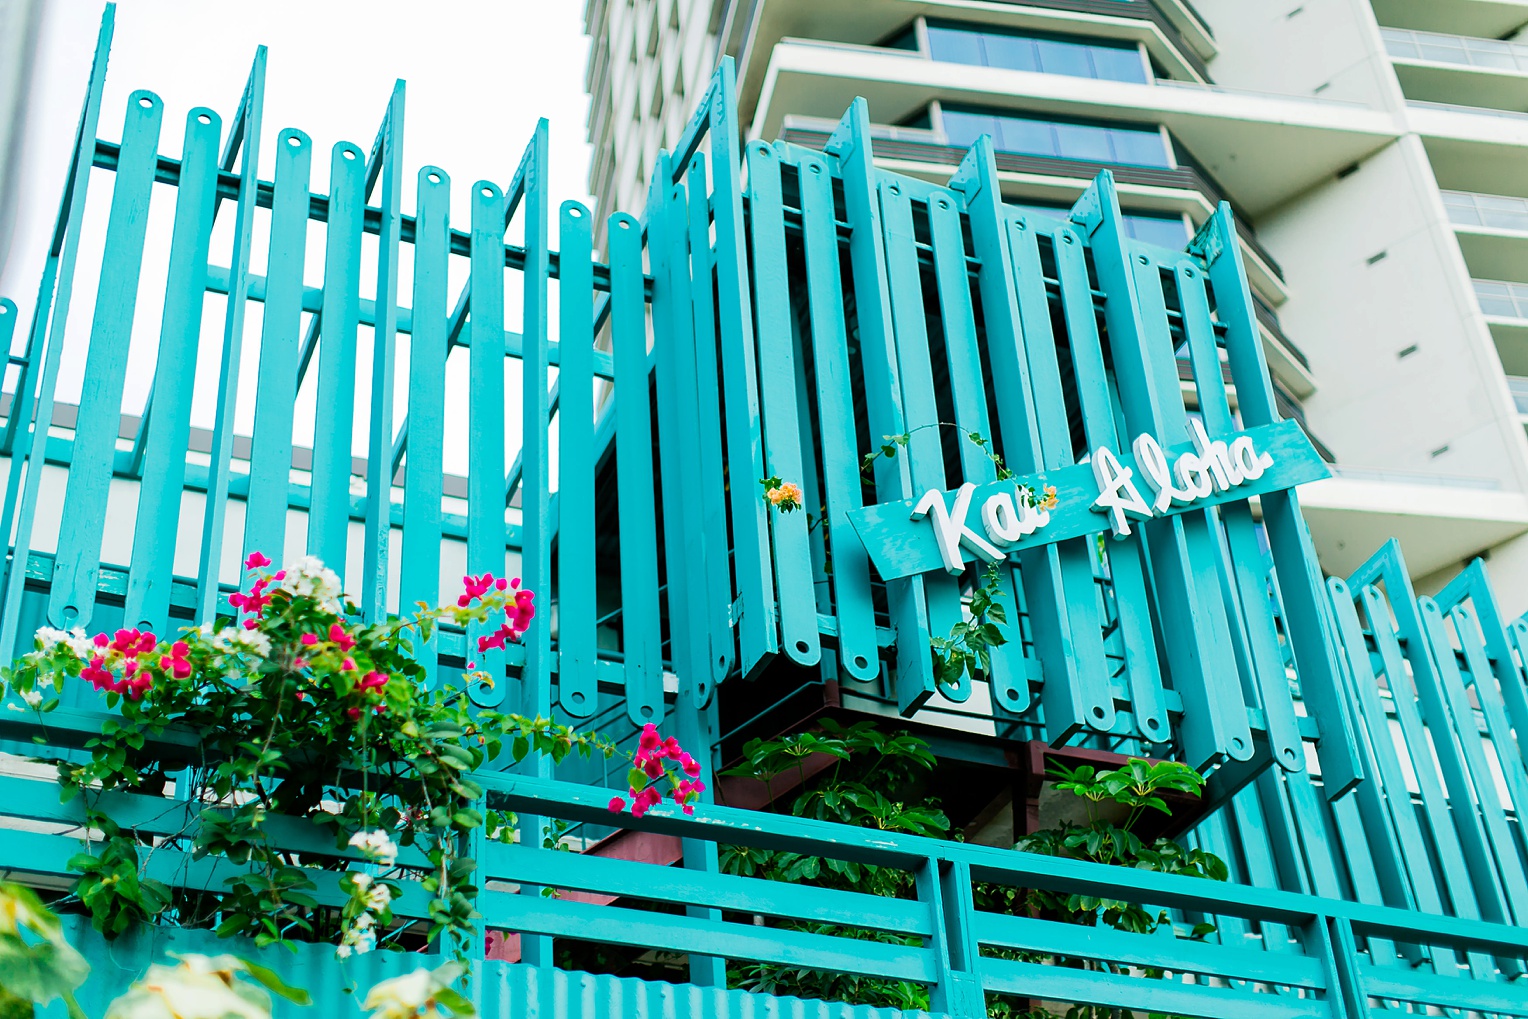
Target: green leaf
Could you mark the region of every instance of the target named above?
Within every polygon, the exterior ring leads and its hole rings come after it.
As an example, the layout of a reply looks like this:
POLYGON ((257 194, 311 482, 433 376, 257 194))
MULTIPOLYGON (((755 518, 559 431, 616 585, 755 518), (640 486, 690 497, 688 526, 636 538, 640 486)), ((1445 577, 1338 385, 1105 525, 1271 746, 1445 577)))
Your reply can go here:
POLYGON ((312 1004, 312 998, 308 991, 288 985, 273 971, 244 957, 238 958, 251 978, 273 993, 295 1004, 304 1006, 312 1004))

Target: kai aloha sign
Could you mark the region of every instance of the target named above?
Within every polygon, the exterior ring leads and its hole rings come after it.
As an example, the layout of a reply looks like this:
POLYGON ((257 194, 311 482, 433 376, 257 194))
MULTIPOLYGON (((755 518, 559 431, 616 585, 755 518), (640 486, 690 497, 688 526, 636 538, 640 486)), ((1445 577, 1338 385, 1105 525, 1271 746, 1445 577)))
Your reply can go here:
POLYGON ((1191 441, 1165 447, 1151 434, 1137 436, 1128 455, 1101 446, 1082 464, 981 485, 968 483, 953 492, 930 490, 915 500, 873 505, 850 512, 849 518, 883 579, 896 579, 939 569, 958 574, 971 560, 995 561, 1025 549, 1109 530, 1118 538, 1132 534, 1132 520, 1149 520, 1283 490, 1331 475, 1296 421, 1258 426, 1227 439, 1211 439, 1197 420, 1191 423, 1191 441), (1054 507, 1047 509, 1036 503, 1031 494, 1055 487, 1054 507))

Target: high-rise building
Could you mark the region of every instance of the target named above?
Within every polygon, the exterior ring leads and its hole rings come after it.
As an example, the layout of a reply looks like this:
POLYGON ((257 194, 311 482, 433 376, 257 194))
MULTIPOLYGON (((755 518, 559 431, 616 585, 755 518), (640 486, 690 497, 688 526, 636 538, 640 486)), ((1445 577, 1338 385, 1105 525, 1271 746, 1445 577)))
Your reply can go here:
POLYGON ((1399 538, 1422 590, 1435 589, 1475 555, 1486 555, 1512 611, 1528 608, 1528 113, 1528 3, 1511 0, 1194 0, 1037 0, 980 4, 946 0, 589 0, 592 190, 605 210, 642 208, 654 154, 677 139, 699 90, 723 53, 735 57, 745 137, 820 148, 852 98, 867 99, 881 168, 943 183, 977 136, 993 136, 1006 202, 1060 217, 1102 167, 1112 169, 1136 239, 1180 248, 1223 200, 1235 211, 1282 410, 1302 422, 1336 472, 1301 495, 1324 568, 1346 574, 1390 534, 1399 538))

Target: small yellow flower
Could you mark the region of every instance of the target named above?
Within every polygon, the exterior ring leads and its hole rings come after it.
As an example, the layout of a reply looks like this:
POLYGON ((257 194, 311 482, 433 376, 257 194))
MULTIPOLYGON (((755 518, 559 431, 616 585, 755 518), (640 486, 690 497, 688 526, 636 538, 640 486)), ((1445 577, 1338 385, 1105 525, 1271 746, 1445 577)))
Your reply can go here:
POLYGON ((766 489, 766 498, 774 507, 785 514, 801 508, 803 504, 803 495, 800 486, 792 482, 785 482, 777 477, 772 477, 761 482, 766 489))
POLYGON ((1048 511, 1055 508, 1058 504, 1057 491, 1054 485, 1048 485, 1043 488, 1044 496, 1038 503, 1038 508, 1048 511))

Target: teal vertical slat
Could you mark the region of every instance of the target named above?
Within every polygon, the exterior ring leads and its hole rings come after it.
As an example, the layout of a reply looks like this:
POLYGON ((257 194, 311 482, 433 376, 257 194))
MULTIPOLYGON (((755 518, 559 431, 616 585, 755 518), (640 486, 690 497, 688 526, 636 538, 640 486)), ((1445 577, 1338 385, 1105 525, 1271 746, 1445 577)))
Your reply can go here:
MULTIPOLYGON (((801 446, 801 422, 797 399, 797 370, 781 190, 781 171, 778 156, 770 146, 758 141, 747 146, 753 300, 764 445, 764 474, 806 487, 801 446)), ((801 665, 814 666, 822 657, 807 519, 817 508, 805 505, 798 513, 766 509, 773 541, 774 586, 777 593, 780 644, 789 658, 801 665)), ((761 487, 752 494, 762 500, 761 487)))
POLYGON ((839 664, 852 678, 863 681, 876 679, 880 666, 869 567, 862 544, 849 521, 848 513, 863 506, 862 478, 845 320, 832 177, 826 159, 802 152, 793 160, 798 170, 807 297, 819 432, 832 440, 819 443, 828 520, 825 527, 831 544, 833 607, 836 620, 839 664))
POLYGON ((1377 781, 1363 782, 1353 791, 1380 886, 1388 905, 1438 912, 1443 908, 1432 880, 1426 844, 1412 805, 1383 704, 1350 588, 1336 577, 1328 580, 1338 634, 1346 649, 1352 677, 1352 690, 1359 710, 1357 718, 1365 724, 1372 765, 1377 781))
POLYGON ((709 675, 709 647, 703 619, 705 585, 691 583, 692 572, 702 569, 700 558, 692 553, 697 534, 704 543, 704 533, 700 525, 692 440, 694 436, 693 386, 687 384, 686 360, 693 366, 688 337, 692 329, 693 308, 689 294, 682 188, 669 186, 672 178, 667 153, 662 153, 655 171, 648 202, 648 250, 654 280, 653 297, 654 334, 653 348, 660 478, 665 497, 660 503, 664 544, 665 594, 671 663, 677 676, 709 675))
MULTIPOLYGON (((1178 734, 1185 762, 1200 770, 1229 759, 1247 759, 1253 750, 1244 710, 1239 719, 1230 717, 1216 684, 1235 667, 1223 607, 1208 604, 1204 584, 1215 584, 1202 517, 1192 524, 1181 515, 1142 523, 1157 589, 1162 643, 1185 711, 1178 734)), ((1089 236, 1098 281, 1105 294, 1104 315, 1111 342, 1114 370, 1128 434, 1148 433, 1169 441, 1182 431, 1169 432, 1168 408, 1163 406, 1157 377, 1161 352, 1151 348, 1167 344, 1166 359, 1172 361, 1160 289, 1143 294, 1141 284, 1151 278, 1138 273, 1126 239, 1110 174, 1103 172, 1073 211, 1073 219, 1089 236), (1143 315, 1142 302, 1155 298, 1152 316, 1143 315)), ((1180 399, 1172 419, 1182 421, 1180 399)))
POLYGON ((401 226, 402 157, 404 142, 404 82, 396 82, 373 149, 379 166, 381 184, 377 266, 367 452, 367 479, 363 549, 363 580, 361 606, 364 619, 378 621, 388 616, 389 563, 391 513, 394 380, 395 376, 397 301, 401 226))
MULTIPOLYGON (((1165 744, 1172 737, 1151 613, 1142 538, 1137 528, 1130 535, 1107 542, 1104 554, 1113 591, 1124 661, 1122 666, 1138 733, 1149 743, 1165 744)), ((1059 226, 1052 233, 1062 307, 1086 441, 1090 452, 1102 446, 1118 451, 1129 446, 1117 431, 1084 248, 1078 233, 1070 226, 1059 226)))
POLYGON ((599 705, 596 671, 595 466, 593 451, 593 350, 594 302, 592 254, 592 217, 587 207, 573 201, 561 205, 559 224, 559 413, 558 566, 557 580, 558 670, 559 703, 572 718, 591 718, 599 705))
POLYGON ((1453 644, 1448 635, 1442 613, 1432 598, 1422 597, 1416 600, 1423 630, 1432 649, 1437 687, 1422 699, 1435 752, 1448 777, 1451 813, 1461 833, 1471 864, 1470 870, 1485 918, 1503 924, 1521 923, 1512 904, 1528 911, 1528 886, 1511 829, 1497 789, 1498 772, 1486 760, 1473 705, 1464 687, 1453 644))
MULTIPOLYGON (((979 262, 978 283, 997 407, 997 437, 1006 463, 1020 474, 1044 470, 1045 458, 1035 414, 1035 393, 1026 344, 1028 324, 1019 305, 1015 272, 990 138, 982 137, 966 156, 950 183, 965 196, 974 252, 979 262)), ((1045 708, 1045 736, 1055 742, 1068 740, 1087 727, 1111 727, 1115 712, 1107 683, 1093 670, 1083 671, 1073 644, 1068 577, 1076 570, 1070 551, 1064 560, 1058 545, 1048 544, 1019 552, 1020 572, 1036 654, 1044 669, 1041 697, 1045 708)), ((1086 579, 1088 600, 1094 598, 1090 567, 1086 579)), ((1049 310, 1042 306, 1041 313, 1048 324, 1049 310)))
MULTIPOLYGON (((954 424, 961 436, 957 441, 964 480, 979 484, 996 480, 997 468, 984 449, 970 438, 972 434, 992 439, 991 420, 986 407, 986 388, 976 327, 962 218, 963 200, 954 192, 939 190, 931 193, 927 201, 936 293, 938 297, 949 382, 948 387, 955 418, 954 424)), ((996 624, 1006 643, 990 648, 990 685, 996 710, 1021 711, 1029 704, 1028 676, 1037 666, 1024 658, 1018 615, 1016 580, 1011 562, 998 563, 998 598, 1007 620, 996 624)))
POLYGON ((213 224, 221 121, 213 111, 196 107, 187 117, 154 385, 158 404, 148 426, 124 617, 130 625, 160 633, 166 631, 189 440, 191 410, 207 277, 208 255, 213 224))
POLYGON ((260 551, 278 563, 283 561, 292 460, 293 409, 296 397, 310 175, 312 145, 308 136, 292 128, 278 134, 267 275, 256 388, 243 553, 260 551))
MULTIPOLYGON (((935 391, 917 240, 914 233, 911 202, 899 181, 881 181, 878 190, 886 271, 899 390, 893 395, 899 404, 907 439, 905 452, 915 499, 929 491, 942 492, 947 488, 939 409, 935 391)), ((929 629, 934 636, 947 637, 964 618, 959 577, 941 571, 925 575, 923 583, 929 629)), ((959 703, 970 698, 972 687, 970 675, 963 671, 953 683, 940 684, 937 691, 946 698, 959 703)))
MULTIPOLYGON (((549 325, 548 292, 550 277, 548 159, 548 122, 541 118, 517 172, 524 186, 524 263, 522 271, 522 479, 521 496, 522 532, 521 573, 524 585, 542 599, 543 618, 525 633, 525 662, 520 680, 518 710, 527 717, 552 717, 551 673, 553 666, 550 619, 545 611, 552 585, 550 550, 552 525, 549 495, 549 325)), ((552 966, 552 938, 540 936, 523 936, 522 955, 531 964, 552 966)), ((520 816, 520 838, 540 846, 547 831, 546 819, 533 815, 520 816)), ((534 755, 524 764, 525 770, 542 778, 551 777, 552 763, 547 755, 534 755)), ((498 516, 502 521, 505 477, 501 460, 497 479, 500 485, 498 516)), ((494 563, 504 562, 504 541, 500 536, 494 563)), ((521 894, 540 895, 539 888, 522 887, 521 894)), ((502 345, 494 370, 502 374, 502 345)))
MULTIPOLYGON (((468 499, 466 555, 468 571, 475 575, 485 572, 500 573, 505 559, 506 528, 503 498, 505 443, 503 196, 491 182, 480 181, 473 185, 471 208, 470 274, 471 300, 468 397, 469 469, 467 481, 468 499)), ((479 654, 476 641, 497 626, 468 628, 468 653, 477 661, 478 669, 490 676, 494 685, 474 684, 471 693, 476 704, 493 708, 502 703, 507 689, 504 652, 493 648, 479 654)), ((532 626, 532 632, 545 626, 532 626)))
POLYGON ((607 228, 611 281, 611 337, 615 371, 616 455, 620 494, 618 520, 621 555, 621 629, 627 715, 635 725, 656 722, 662 715, 663 693, 653 462, 646 319, 643 291, 641 227, 631 215, 612 215, 607 228))
MULTIPOLYGON (((1353 727, 1333 653, 1332 625, 1313 548, 1293 490, 1268 493, 1260 498, 1263 521, 1279 578, 1285 618, 1303 696, 1323 734, 1317 748, 1322 765, 1323 789, 1329 798, 1337 798, 1364 778, 1355 747, 1353 727)), ((1244 428, 1280 421, 1273 393, 1230 207, 1223 203, 1190 247, 1206 261, 1218 319, 1226 328, 1225 344, 1244 428)))
MULTIPOLYGON (((1484 719, 1500 773, 1515 811, 1519 813, 1528 807, 1528 779, 1520 744, 1507 717, 1503 700, 1490 659, 1489 640, 1483 636, 1486 616, 1495 614, 1494 606, 1486 606, 1478 619, 1469 606, 1457 605, 1448 611, 1460 640, 1471 679, 1470 687, 1484 719)), ((1519 825, 1513 827, 1518 847, 1528 854, 1528 831, 1519 825)), ((1515 896, 1508 901, 1518 915, 1528 909, 1528 894, 1519 899, 1515 896)), ((1476 783, 1493 780, 1488 770, 1486 774, 1475 773, 1476 783)), ((1519 925, 1528 925, 1528 919, 1518 919, 1519 925)), ((1473 772, 1478 757, 1470 762, 1473 772)), ((1464 712, 1462 707, 1456 710, 1456 716, 1464 712)))
MULTIPOLYGON (((871 437, 901 435, 906 429, 895 395, 900 392, 883 246, 870 144, 868 108, 863 99, 853 101, 825 148, 838 163, 846 212, 851 227, 848 246, 853 285, 855 319, 864 370, 864 394, 871 437)), ((922 583, 917 577, 887 582, 886 589, 890 621, 896 633, 896 694, 900 714, 911 715, 932 695, 935 687, 922 583)), ((874 470, 877 497, 884 502, 906 500, 914 496, 905 457, 876 459, 874 470)))
MULTIPOLYGON (((5 585, 3 618, 0 622, 0 652, 6 659, 30 649, 30 641, 18 647, 20 616, 37 503, 72 292, 108 55, 114 30, 115 5, 108 5, 103 13, 91 67, 89 84, 78 124, 65 193, 61 201, 43 277, 48 289, 40 289, 29 356, 41 356, 43 362, 37 381, 36 415, 27 451, 24 483, 17 485, 18 462, 14 452, 6 475, 5 534, 10 536, 11 509, 19 500, 19 510, 5 585), (51 317, 47 314, 47 295, 53 293, 51 317), (57 290, 54 294, 50 286, 57 279, 57 290)), ((17 408, 13 405, 9 426, 17 420, 17 408)))
POLYGON ((239 144, 243 147, 230 265, 230 273, 216 405, 203 518, 197 587, 196 618, 210 622, 218 606, 220 565, 222 561, 245 318, 254 214, 257 206, 259 150, 263 109, 266 50, 258 47, 240 109, 224 152, 223 169, 230 170, 239 144))
MULTIPOLYGON (((365 201, 365 162, 363 152, 353 144, 342 142, 332 148, 322 311, 318 317, 321 328, 313 450, 311 503, 309 511, 307 548, 344 579, 351 508, 350 495, 353 423, 356 415, 356 354, 360 308, 360 262, 365 201)), ((401 600, 400 609, 412 604, 401 600)))
MULTIPOLYGON (((134 92, 129 98, 103 253, 72 454, 48 608, 49 620, 57 627, 89 626, 93 613, 109 490, 120 421, 121 404, 163 112, 162 102, 150 92, 134 92)), ((36 428, 45 433, 50 423, 39 417, 36 428)), ((40 471, 40 458, 31 465, 40 471)))
POLYGON ((732 528, 733 566, 740 604, 736 622, 741 672, 749 677, 779 650, 774 617, 777 610, 771 565, 765 501, 759 497, 757 480, 764 477, 755 343, 753 330, 740 170, 742 152, 737 117, 734 69, 731 57, 723 57, 711 92, 710 157, 716 248, 716 292, 722 375, 727 413, 725 422, 732 528))
POLYGON ((724 447, 727 437, 721 410, 721 395, 724 385, 718 360, 718 325, 714 289, 717 268, 710 242, 710 211, 705 160, 698 155, 692 159, 686 175, 688 220, 675 193, 673 236, 687 234, 690 273, 687 292, 691 300, 693 331, 679 336, 682 383, 688 391, 686 416, 692 418, 692 455, 697 456, 699 508, 704 554, 691 572, 692 584, 704 584, 705 628, 710 677, 705 689, 724 681, 736 659, 733 611, 734 589, 728 554, 735 558, 736 550, 729 541, 727 485, 730 479, 724 470, 724 447))
MULTIPOLYGON (((1057 611, 1031 611, 1038 625, 1037 641, 1049 626, 1061 631, 1047 638, 1052 649, 1059 647, 1069 660, 1068 684, 1046 684, 1044 695, 1047 734, 1054 740, 1064 734, 1057 717, 1066 719, 1068 730, 1079 717, 1090 730, 1106 732, 1115 729, 1116 713, 1104 642, 1092 635, 1102 633, 1103 621, 1093 574, 1094 540, 1085 538, 1052 545, 1045 572, 1052 574, 1049 596, 1063 600, 1057 611)), ((1022 357, 1027 361, 1034 426, 1039 440, 1039 458, 1022 466, 1034 470, 1048 470, 1071 466, 1075 461, 1050 309, 1035 231, 1017 213, 1005 212, 1002 225, 1020 315, 1023 344, 1022 357)), ((997 194, 996 177, 987 177, 981 193, 997 194)), ((996 170, 990 159, 982 161, 984 175, 996 170)))
MULTIPOLYGON (((433 606, 440 601, 444 432, 448 344, 446 334, 450 247, 450 178, 439 167, 425 166, 418 173, 413 256, 413 285, 409 355, 408 444, 404 483, 402 558, 400 566, 400 612, 421 602, 433 606)), ((433 671, 435 665, 433 648, 424 651, 425 664, 433 671)))
MULTIPOLYGON (((1298 770, 1305 766, 1303 747, 1269 601, 1266 561, 1259 544, 1248 503, 1230 501, 1219 508, 1228 560, 1222 569, 1225 603, 1239 606, 1232 619, 1234 635, 1244 637, 1246 663, 1259 708, 1264 716, 1266 733, 1274 759, 1285 769, 1298 770)), ((1210 438, 1229 441, 1237 430, 1222 380, 1222 370, 1207 298, 1205 273, 1194 264, 1179 264, 1174 271, 1184 332, 1197 387, 1199 410, 1210 438)))
MULTIPOLYGON (((549 226, 549 200, 547 174, 548 123, 540 120, 522 162, 524 186, 524 240, 522 354, 522 575, 524 584, 540 598, 549 600, 552 577, 550 565, 549 448, 548 338, 549 226)), ((525 634, 526 653, 520 710, 529 715, 550 717, 552 659, 549 620, 544 618, 525 634)), ((493 559, 496 565, 503 562, 504 550, 502 539, 493 559)))

